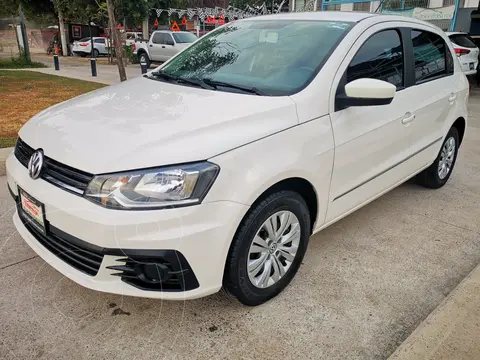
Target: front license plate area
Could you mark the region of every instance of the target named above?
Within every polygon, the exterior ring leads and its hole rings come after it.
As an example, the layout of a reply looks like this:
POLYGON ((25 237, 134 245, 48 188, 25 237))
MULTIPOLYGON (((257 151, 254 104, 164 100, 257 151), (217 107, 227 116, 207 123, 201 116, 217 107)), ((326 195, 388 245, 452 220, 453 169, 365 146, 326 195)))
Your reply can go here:
POLYGON ((20 199, 20 211, 22 212, 21 216, 31 225, 44 234, 45 234, 45 217, 44 204, 39 201, 19 187, 18 191, 20 199))

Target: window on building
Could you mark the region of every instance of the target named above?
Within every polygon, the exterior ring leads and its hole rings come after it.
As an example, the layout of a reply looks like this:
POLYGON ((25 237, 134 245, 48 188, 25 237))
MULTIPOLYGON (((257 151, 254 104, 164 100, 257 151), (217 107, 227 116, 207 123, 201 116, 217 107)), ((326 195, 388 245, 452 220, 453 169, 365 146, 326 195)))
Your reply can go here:
POLYGON ((416 83, 420 83, 433 78, 447 74, 446 55, 446 45, 442 38, 439 35, 425 31, 413 30, 412 29, 411 34, 414 50, 415 75, 416 83))
POLYGON ((395 30, 386 30, 375 34, 364 43, 352 60, 347 70, 347 83, 360 78, 371 78, 386 81, 394 85, 398 88, 403 87, 404 69, 403 49, 399 33, 395 30))
POLYGON ((325 10, 328 11, 340 11, 341 9, 341 5, 339 4, 335 4, 331 5, 325 5, 325 10))
POLYGON ((370 6, 371 2, 358 2, 353 4, 353 11, 366 12, 370 12, 370 6))
MULTIPOLYGON (((449 6, 456 5, 456 0, 443 0, 442 6, 445 7, 449 6)), ((459 6, 460 8, 464 8, 465 2, 465 0, 460 0, 459 2, 459 6)))

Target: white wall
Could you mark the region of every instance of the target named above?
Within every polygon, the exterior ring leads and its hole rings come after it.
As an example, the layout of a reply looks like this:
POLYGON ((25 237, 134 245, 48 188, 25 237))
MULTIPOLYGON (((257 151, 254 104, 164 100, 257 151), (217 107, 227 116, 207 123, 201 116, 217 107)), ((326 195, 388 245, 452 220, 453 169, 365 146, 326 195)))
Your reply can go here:
POLYGON ((478 8, 479 2, 479 0, 465 0, 465 3, 464 8, 478 8))
POLYGON ((442 7, 443 5, 443 0, 430 0, 429 5, 430 8, 435 8, 442 7))
POLYGON ((348 3, 346 4, 341 4, 341 11, 353 11, 353 3, 348 3))

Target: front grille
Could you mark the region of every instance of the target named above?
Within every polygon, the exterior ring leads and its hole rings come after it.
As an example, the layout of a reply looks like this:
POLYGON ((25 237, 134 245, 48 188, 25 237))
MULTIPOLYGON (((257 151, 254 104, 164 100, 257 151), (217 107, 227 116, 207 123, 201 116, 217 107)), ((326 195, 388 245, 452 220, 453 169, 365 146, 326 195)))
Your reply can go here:
MULTIPOLYGON (((41 174, 41 178, 53 184, 77 195, 83 195, 83 194, 87 187, 89 182, 93 179, 93 175, 88 173, 63 164, 44 155, 44 164, 41 174)), ((32 154, 36 151, 28 145, 19 138, 18 137, 14 153, 19 162, 26 167, 28 167, 28 163, 32 154)))
POLYGON ((61 231, 51 226, 48 227, 48 231, 46 235, 40 231, 32 224, 33 220, 26 218, 19 206, 18 210, 20 219, 25 226, 41 245, 65 262, 76 269, 90 276, 95 276, 99 270, 103 257, 103 248, 99 248, 99 250, 94 249, 95 245, 89 245, 88 247, 78 244, 81 240, 76 239, 76 244, 72 243, 67 237, 70 237, 61 231))

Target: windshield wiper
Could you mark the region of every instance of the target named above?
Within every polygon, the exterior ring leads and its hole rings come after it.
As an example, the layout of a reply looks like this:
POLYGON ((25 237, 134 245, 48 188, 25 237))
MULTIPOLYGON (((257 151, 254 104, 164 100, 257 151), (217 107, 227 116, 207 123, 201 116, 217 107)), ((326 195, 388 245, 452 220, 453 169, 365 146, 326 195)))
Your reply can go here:
POLYGON ((202 81, 208 85, 217 88, 218 86, 236 89, 261 96, 263 96, 267 95, 266 93, 260 90, 255 87, 250 87, 241 85, 233 84, 221 81, 219 81, 209 78, 202 78, 202 81))
POLYGON ((210 90, 214 88, 213 86, 208 86, 207 84, 200 80, 196 80, 185 78, 184 78, 170 74, 167 73, 162 71, 156 71, 151 73, 154 77, 158 77, 162 78, 166 80, 170 80, 178 83, 182 83, 187 84, 206 89, 210 89, 210 90))

